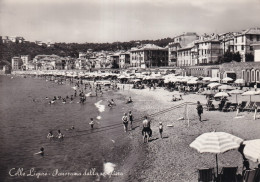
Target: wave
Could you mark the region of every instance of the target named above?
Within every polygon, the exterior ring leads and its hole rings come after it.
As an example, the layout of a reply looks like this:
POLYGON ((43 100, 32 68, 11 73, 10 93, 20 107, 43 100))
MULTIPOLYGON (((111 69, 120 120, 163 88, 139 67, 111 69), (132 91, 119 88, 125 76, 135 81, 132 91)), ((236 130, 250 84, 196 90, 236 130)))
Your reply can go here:
POLYGON ((99 104, 103 101, 101 100, 96 103, 95 104, 96 107, 98 108, 99 112, 104 112, 105 110, 105 105, 103 105, 99 104))

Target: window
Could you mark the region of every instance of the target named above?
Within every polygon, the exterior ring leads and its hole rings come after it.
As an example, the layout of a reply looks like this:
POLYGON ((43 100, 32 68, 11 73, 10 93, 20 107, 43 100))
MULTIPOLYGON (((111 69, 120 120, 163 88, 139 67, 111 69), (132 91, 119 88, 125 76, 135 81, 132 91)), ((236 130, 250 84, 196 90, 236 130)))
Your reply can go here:
POLYGON ((235 46, 235 50, 237 50, 237 46, 235 46))
POLYGON ((253 41, 253 35, 250 35, 250 41, 253 41))
POLYGON ((235 43, 237 43, 237 36, 235 39, 235 43))
POLYGON ((240 37, 242 38, 242 42, 244 42, 244 36, 240 37))
POLYGON ((242 45, 241 48, 241 50, 244 50, 244 45, 242 45))
POLYGON ((253 51, 253 46, 250 46, 250 51, 253 51))
POLYGON ((207 54, 207 50, 205 48, 205 54, 207 54))
POLYGON ((257 41, 260 41, 260 35, 257 35, 257 41))
POLYGON ((255 70, 253 70, 255 69, 251 70, 251 81, 254 82, 255 82, 255 70))

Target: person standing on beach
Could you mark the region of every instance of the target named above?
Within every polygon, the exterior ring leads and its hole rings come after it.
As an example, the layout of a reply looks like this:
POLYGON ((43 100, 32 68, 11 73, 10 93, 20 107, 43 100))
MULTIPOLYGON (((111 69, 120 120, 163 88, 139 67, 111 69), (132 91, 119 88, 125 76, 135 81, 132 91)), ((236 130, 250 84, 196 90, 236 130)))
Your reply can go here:
POLYGON ((130 123, 131 131, 133 127, 132 128, 133 124, 133 116, 131 111, 129 111, 129 115, 128 113, 130 123))
POLYGON ((89 124, 90 124, 92 130, 93 128, 94 130, 94 122, 93 118, 90 118, 90 120, 91 120, 89 124))
POLYGON ((147 116, 145 116, 143 122, 143 126, 142 135, 144 135, 144 132, 147 132, 149 135, 150 138, 152 135, 152 131, 150 127, 151 124, 150 121, 149 121, 147 116))
POLYGON ((160 137, 163 138, 162 136, 163 128, 162 122, 159 122, 159 129, 160 137))
POLYGON ((124 131, 127 132, 128 128, 128 118, 126 113, 124 113, 124 117, 123 115, 122 119, 124 127, 124 131))
POLYGON ((203 114, 203 108, 199 101, 197 103, 197 112, 199 117, 199 121, 202 122, 201 117, 202 112, 203 114))

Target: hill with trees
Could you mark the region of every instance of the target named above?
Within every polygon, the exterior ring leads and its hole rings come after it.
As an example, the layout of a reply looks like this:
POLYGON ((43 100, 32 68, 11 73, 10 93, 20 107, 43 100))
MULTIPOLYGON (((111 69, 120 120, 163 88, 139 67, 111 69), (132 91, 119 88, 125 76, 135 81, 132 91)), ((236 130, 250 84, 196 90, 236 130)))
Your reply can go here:
POLYGON ((169 42, 173 42, 173 38, 163 38, 165 39, 151 40, 135 40, 127 42, 100 43, 81 43, 83 44, 75 43, 55 43, 53 47, 40 46, 36 44, 31 42, 21 43, 5 43, 0 44, 0 65, 5 63, 7 62, 11 62, 12 57, 16 56, 25 55, 29 55, 33 58, 37 55, 43 54, 52 55, 50 54, 55 54, 61 56, 68 56, 72 57, 77 58, 79 52, 85 52, 89 49, 92 49, 94 51, 103 51, 101 50, 107 51, 128 50, 138 45, 150 43, 163 47, 167 46, 169 42))

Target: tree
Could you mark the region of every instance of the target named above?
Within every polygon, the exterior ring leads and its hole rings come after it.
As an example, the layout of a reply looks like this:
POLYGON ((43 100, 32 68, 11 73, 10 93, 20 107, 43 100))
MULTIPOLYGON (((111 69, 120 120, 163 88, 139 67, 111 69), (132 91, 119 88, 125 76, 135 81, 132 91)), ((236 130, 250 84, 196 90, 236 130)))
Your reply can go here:
POLYGON ((241 62, 241 56, 239 52, 235 52, 237 53, 233 53, 233 59, 231 59, 237 62, 241 62))
POLYGON ((254 55, 251 53, 246 53, 245 56, 245 61, 248 62, 254 62, 254 55))

